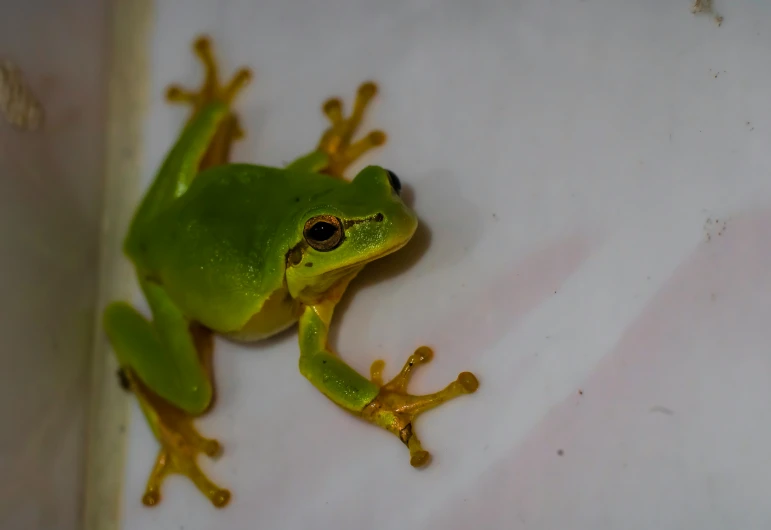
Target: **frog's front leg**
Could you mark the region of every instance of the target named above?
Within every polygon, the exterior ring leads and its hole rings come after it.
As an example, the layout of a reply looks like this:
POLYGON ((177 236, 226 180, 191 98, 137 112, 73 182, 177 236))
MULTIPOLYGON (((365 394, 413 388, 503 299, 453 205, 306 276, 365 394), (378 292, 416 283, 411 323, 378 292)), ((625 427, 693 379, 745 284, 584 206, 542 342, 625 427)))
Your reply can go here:
POLYGON ((330 122, 330 126, 324 131, 315 150, 291 163, 286 169, 310 171, 329 175, 337 178, 344 179, 345 170, 353 163, 371 149, 384 144, 386 140, 386 134, 380 130, 374 130, 369 132, 361 139, 353 141, 353 137, 358 130, 369 104, 377 93, 378 89, 374 82, 368 81, 359 86, 351 114, 345 118, 342 100, 336 97, 328 99, 322 106, 322 111, 330 122))
POLYGON ((419 467, 426 465, 429 460, 429 453, 423 450, 412 426, 414 419, 421 414, 445 402, 461 395, 475 392, 480 384, 471 372, 462 372, 457 379, 438 392, 426 395, 416 396, 407 393, 407 387, 414 371, 415 367, 430 362, 433 357, 433 351, 428 346, 421 346, 410 356, 400 372, 389 383, 383 384, 382 373, 385 363, 381 360, 375 361, 371 367, 371 380, 380 386, 380 394, 361 411, 361 416, 369 421, 386 429, 396 435, 409 447, 412 466, 419 467))
POLYGON ((334 402, 351 413, 385 429, 397 436, 409 448, 411 465, 418 467, 426 466, 430 459, 429 453, 423 449, 414 429, 414 421, 421 414, 459 396, 475 392, 479 384, 475 376, 469 372, 463 372, 445 388, 436 393, 419 396, 409 394, 406 389, 415 367, 429 362, 434 355, 429 347, 420 347, 411 355, 399 374, 386 384, 382 381, 383 360, 372 364, 370 380, 359 374, 332 352, 327 343, 328 332, 335 301, 328 300, 316 305, 307 306, 300 320, 300 371, 313 385, 334 402))

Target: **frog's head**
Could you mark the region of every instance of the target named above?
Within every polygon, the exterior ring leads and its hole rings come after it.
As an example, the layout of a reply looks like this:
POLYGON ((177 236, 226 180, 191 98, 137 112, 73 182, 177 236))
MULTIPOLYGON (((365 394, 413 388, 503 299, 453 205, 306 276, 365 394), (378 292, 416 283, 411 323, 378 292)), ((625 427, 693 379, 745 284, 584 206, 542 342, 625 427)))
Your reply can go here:
POLYGON ((364 169, 350 182, 340 186, 319 198, 317 203, 304 210, 297 227, 296 239, 298 243, 287 253, 286 264, 287 285, 292 296, 308 302, 318 299, 341 280, 357 272, 366 264, 402 248, 412 237, 417 227, 417 216, 401 199, 401 183, 394 173, 381 167, 371 166, 364 169))

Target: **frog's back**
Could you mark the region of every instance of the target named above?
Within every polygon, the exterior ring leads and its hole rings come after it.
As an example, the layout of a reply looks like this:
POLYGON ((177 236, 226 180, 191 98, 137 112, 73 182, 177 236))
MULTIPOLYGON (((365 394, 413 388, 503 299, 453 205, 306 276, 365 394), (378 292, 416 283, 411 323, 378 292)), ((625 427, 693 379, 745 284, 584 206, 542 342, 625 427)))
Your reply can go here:
POLYGON ((324 175, 289 173, 281 169, 243 164, 234 164, 208 169, 197 176, 186 193, 148 224, 141 238, 142 243, 132 256, 141 273, 163 284, 168 294, 187 316, 216 331, 227 332, 238 330, 259 310, 270 295, 283 288, 286 254, 301 237, 303 215, 307 206, 345 183, 324 175))

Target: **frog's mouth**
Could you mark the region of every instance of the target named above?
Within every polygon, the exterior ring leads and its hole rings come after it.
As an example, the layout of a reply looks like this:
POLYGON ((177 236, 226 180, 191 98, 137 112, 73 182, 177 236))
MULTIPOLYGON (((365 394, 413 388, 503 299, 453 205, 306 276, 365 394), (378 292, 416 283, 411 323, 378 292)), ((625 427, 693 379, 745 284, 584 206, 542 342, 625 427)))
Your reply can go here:
POLYGON ((308 295, 312 292, 317 296, 319 295, 323 296, 332 290, 341 282, 348 282, 358 275, 366 265, 386 256, 394 253, 404 247, 409 242, 410 238, 400 242, 374 255, 368 257, 321 274, 316 278, 314 287, 309 291, 303 294, 308 295))
POLYGON ((400 250, 407 245, 412 238, 412 233, 409 237, 382 251, 365 259, 359 261, 359 263, 352 265, 352 267, 363 266, 370 263, 378 260, 386 256, 394 253, 400 250))
POLYGON ((340 277, 345 276, 371 263, 400 250, 408 244, 411 238, 407 238, 384 250, 378 253, 339 267, 334 270, 324 274, 324 276, 331 276, 340 277))

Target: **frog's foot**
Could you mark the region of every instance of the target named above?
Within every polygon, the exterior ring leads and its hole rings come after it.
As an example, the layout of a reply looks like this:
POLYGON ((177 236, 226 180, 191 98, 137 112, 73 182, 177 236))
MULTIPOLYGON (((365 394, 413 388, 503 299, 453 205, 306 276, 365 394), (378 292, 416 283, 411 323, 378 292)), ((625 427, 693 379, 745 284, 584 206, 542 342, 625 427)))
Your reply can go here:
POLYGON ((373 363, 371 369, 371 380, 381 386, 380 394, 361 412, 363 418, 388 430, 400 438, 410 450, 410 464, 415 467, 425 466, 430 460, 430 454, 423 449, 413 427, 414 420, 421 414, 459 396, 475 392, 479 385, 477 378, 469 372, 460 373, 458 378, 442 390, 436 393, 420 396, 414 396, 407 393, 406 389, 416 366, 428 363, 434 357, 431 348, 424 346, 419 348, 411 355, 399 374, 387 383, 383 385, 382 374, 385 362, 379 360, 373 363))
MULTIPOLYGON (((211 42, 208 37, 203 36, 196 39, 194 43, 194 52, 204 66, 205 72, 203 85, 198 90, 190 90, 175 84, 168 87, 166 93, 167 100, 171 102, 182 103, 193 106, 193 116, 209 103, 220 102, 230 106, 236 97, 252 78, 252 72, 246 68, 239 69, 225 85, 220 82, 217 62, 213 56, 211 42)), ((223 123, 212 141, 208 152, 201 164, 201 169, 228 162, 229 157, 230 144, 244 136, 244 131, 236 114, 231 113, 223 123)))
POLYGON ((317 148, 328 155, 329 161, 327 166, 322 172, 326 174, 340 178, 344 178, 343 174, 347 167, 371 149, 384 144, 386 140, 386 134, 379 130, 370 131, 363 139, 350 143, 353 137, 361 123, 367 106, 377 93, 377 85, 372 82, 365 82, 359 87, 352 112, 348 118, 343 117, 343 104, 339 98, 331 98, 323 104, 323 112, 331 122, 331 126, 324 132, 317 148))
POLYGON ((155 506, 160 501, 162 481, 170 474, 177 473, 188 477, 195 485, 217 508, 227 506, 231 496, 230 491, 219 487, 207 477, 197 464, 197 457, 201 453, 213 458, 219 456, 223 449, 217 440, 203 437, 192 424, 193 417, 163 400, 148 390, 128 369, 126 373, 131 389, 136 395, 161 445, 152 471, 148 480, 142 502, 147 506, 155 506))
POLYGON ((206 104, 217 101, 230 105, 237 95, 252 78, 252 72, 246 68, 239 69, 227 83, 221 84, 219 78, 219 70, 212 52, 211 40, 205 36, 201 36, 194 41, 194 52, 205 68, 204 84, 197 90, 189 90, 176 85, 168 86, 166 94, 167 100, 192 105, 196 111, 201 109, 206 104))

